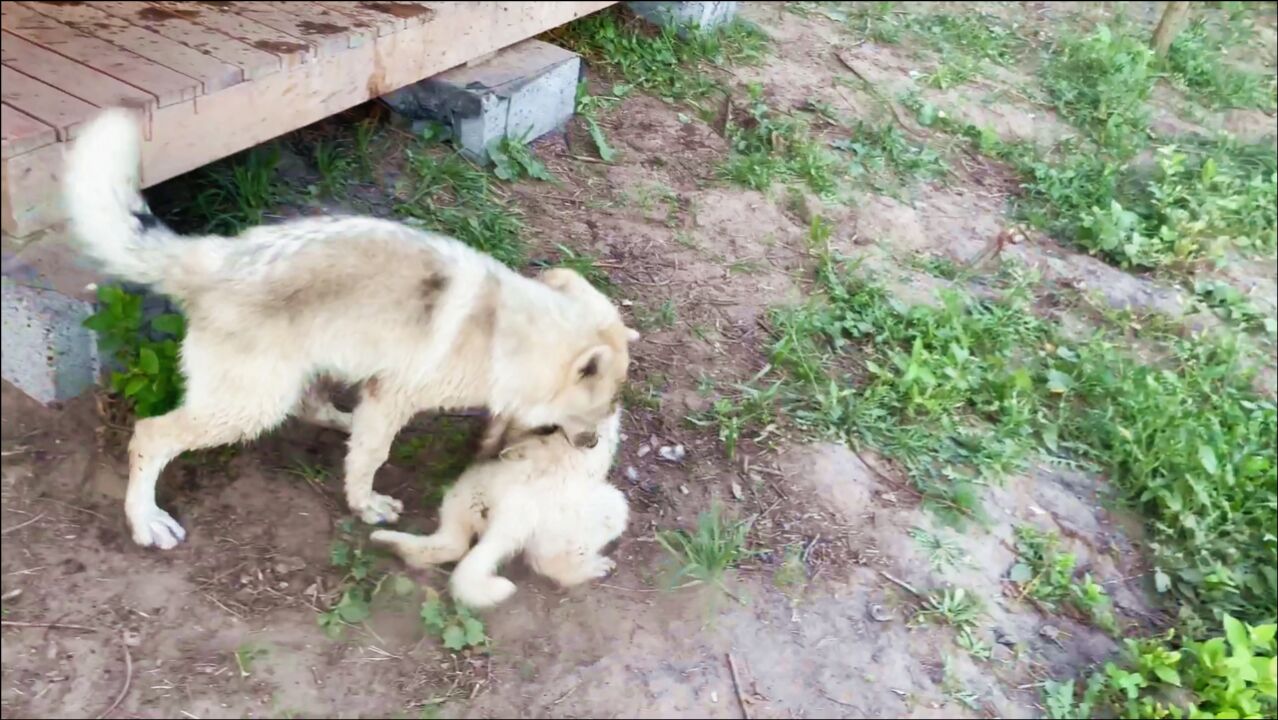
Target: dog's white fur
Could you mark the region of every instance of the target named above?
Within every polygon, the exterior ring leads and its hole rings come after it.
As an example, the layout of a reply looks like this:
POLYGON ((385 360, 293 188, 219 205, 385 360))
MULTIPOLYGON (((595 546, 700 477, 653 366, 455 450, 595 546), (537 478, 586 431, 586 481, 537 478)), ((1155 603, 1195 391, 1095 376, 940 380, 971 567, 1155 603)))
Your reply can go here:
POLYGON ((599 442, 589 450, 575 447, 560 431, 549 435, 524 435, 501 450, 497 459, 480 462, 468 468, 446 495, 441 507, 439 529, 429 536, 382 530, 372 532, 372 541, 390 546, 409 566, 420 567, 460 560, 449 581, 453 599, 471 608, 485 608, 502 602, 517 590, 511 581, 495 574, 500 563, 521 551, 534 570, 566 587, 606 576, 616 565, 599 552, 625 530, 628 513, 625 495, 606 481, 619 440, 619 411, 599 426, 599 442), (472 549, 469 544, 476 534, 480 538, 472 549))
POLYGON ((559 425, 578 442, 589 444, 592 432, 615 408, 629 365, 628 345, 638 334, 624 326, 616 308, 577 273, 558 268, 531 280, 455 240, 388 221, 359 217, 302 219, 248 230, 238 237, 178 236, 153 219, 139 191, 140 135, 135 119, 124 110, 108 110, 83 128, 69 155, 64 194, 73 234, 109 274, 154 287, 183 305, 188 327, 180 361, 186 384, 182 406, 163 416, 138 420, 131 443, 126 512, 137 544, 171 548, 184 538, 185 530, 155 503, 155 482, 167 463, 183 451, 251 439, 292 415, 351 432, 345 470, 345 493, 351 509, 369 523, 396 521, 402 503, 372 491, 374 473, 386 458, 395 434, 415 412, 428 409, 487 406, 498 418, 509 417, 526 426, 559 425), (321 374, 361 386, 361 399, 353 413, 342 413, 311 387, 321 374))

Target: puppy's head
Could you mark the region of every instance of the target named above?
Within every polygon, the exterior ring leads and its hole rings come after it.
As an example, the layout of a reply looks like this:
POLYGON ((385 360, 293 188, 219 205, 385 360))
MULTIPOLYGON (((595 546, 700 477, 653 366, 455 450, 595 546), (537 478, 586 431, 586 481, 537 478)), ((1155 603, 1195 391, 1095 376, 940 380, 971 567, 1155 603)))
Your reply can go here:
POLYGON ((563 267, 544 271, 539 280, 574 300, 584 332, 579 336, 579 346, 564 369, 556 392, 539 417, 528 418, 530 426, 559 425, 576 447, 593 447, 598 441, 597 427, 618 407, 621 389, 626 380, 630 361, 629 344, 639 339, 639 333, 625 325, 618 311, 610 300, 575 271, 563 267))

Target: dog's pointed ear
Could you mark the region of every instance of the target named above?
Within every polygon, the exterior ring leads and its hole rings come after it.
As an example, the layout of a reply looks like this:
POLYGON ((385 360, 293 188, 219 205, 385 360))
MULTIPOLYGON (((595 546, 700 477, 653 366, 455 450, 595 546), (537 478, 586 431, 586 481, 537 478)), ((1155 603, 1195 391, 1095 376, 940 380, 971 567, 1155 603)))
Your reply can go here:
POLYGON ((641 337, 640 333, 636 330, 632 328, 626 327, 626 337, 628 342, 631 343, 637 342, 641 337))
POLYGON ((609 366, 613 358, 614 352, 607 344, 600 344, 588 349, 580 354, 573 362, 573 378, 575 382, 594 383, 609 366))

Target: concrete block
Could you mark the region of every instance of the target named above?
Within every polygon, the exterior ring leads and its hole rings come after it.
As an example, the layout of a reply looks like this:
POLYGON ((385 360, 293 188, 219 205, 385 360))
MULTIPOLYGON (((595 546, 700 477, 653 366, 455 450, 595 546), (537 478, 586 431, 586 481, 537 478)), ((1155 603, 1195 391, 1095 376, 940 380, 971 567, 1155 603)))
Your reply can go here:
POLYGON ((626 4, 634 13, 655 24, 693 30, 708 30, 730 21, 736 14, 739 8, 739 2, 673 2, 651 1, 631 1, 626 4))
POLYGON ((91 332, 80 324, 94 311, 91 303, 52 290, 26 286, 4 276, 1 301, 3 346, 0 355, 0 375, 33 399, 45 404, 64 401, 85 392, 96 384, 100 371, 96 340, 91 332))
POLYGON ((562 127, 574 114, 577 85, 581 77, 581 57, 559 47, 536 40, 527 40, 500 51, 490 57, 443 73, 383 96, 382 100, 395 111, 413 120, 442 122, 451 128, 456 142, 466 156, 481 163, 488 162, 487 147, 504 136, 521 137, 530 141, 562 127))

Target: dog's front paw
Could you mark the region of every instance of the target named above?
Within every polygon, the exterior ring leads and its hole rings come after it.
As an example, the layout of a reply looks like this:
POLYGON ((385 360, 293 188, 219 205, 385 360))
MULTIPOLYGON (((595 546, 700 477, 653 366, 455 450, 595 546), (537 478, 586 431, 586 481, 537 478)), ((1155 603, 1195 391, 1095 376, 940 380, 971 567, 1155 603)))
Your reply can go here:
POLYGON ((185 538, 185 530, 169 513, 152 504, 148 506, 126 510, 134 542, 143 547, 152 546, 167 550, 174 547, 185 538))
POLYGON ((371 492, 364 500, 350 502, 351 510, 361 518, 365 523, 376 525, 396 522, 403 509, 403 503, 392 497, 371 492))
POLYGON ((507 579, 499 576, 490 576, 479 578, 460 577, 454 573, 450 586, 451 594, 456 601, 468 607, 476 609, 488 608, 501 603, 513 595, 517 589, 514 583, 507 579))
POLYGON ((612 573, 616 566, 615 561, 610 558, 601 556, 595 558, 591 561, 587 571, 589 579, 601 579, 606 577, 612 573))

